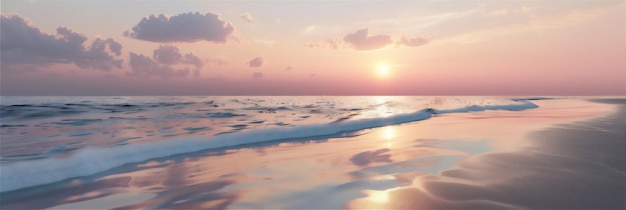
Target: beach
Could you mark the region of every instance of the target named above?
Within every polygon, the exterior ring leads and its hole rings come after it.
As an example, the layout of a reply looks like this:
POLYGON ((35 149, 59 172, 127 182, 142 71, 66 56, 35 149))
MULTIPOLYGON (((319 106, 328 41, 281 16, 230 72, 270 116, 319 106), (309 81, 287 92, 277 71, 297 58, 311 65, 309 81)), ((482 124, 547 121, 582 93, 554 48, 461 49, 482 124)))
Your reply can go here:
MULTIPOLYGON (((90 174, 66 178, 62 180, 3 192, 0 205, 4 209, 82 209, 86 208, 127 209, 400 209, 608 209, 623 209, 626 187, 623 183, 626 174, 624 155, 624 117, 626 113, 625 99, 563 98, 525 98, 523 103, 532 103, 536 108, 504 110, 491 105, 471 108, 466 111, 425 111, 394 118, 398 113, 383 117, 390 123, 377 123, 381 120, 338 118, 339 125, 347 127, 370 123, 363 128, 307 137, 282 138, 266 141, 250 141, 244 144, 182 152, 124 164, 90 174)), ((268 132, 258 132, 247 137, 263 139, 268 132)), ((73 152, 59 157, 72 156, 73 152)))

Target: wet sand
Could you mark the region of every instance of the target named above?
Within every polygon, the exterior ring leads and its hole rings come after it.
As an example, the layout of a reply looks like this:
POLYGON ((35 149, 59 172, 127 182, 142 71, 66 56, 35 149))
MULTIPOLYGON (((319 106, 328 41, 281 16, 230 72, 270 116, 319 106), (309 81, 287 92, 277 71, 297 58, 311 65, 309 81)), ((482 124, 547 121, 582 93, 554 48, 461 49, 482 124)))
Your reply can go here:
POLYGON ((445 170, 435 175, 421 176, 412 181, 411 186, 393 189, 386 191, 388 200, 379 203, 370 199, 359 199, 350 203, 351 208, 417 209, 499 209, 503 208, 554 209, 623 209, 625 205, 626 187, 624 180, 626 173, 626 164, 624 148, 624 121, 626 114, 626 100, 594 100, 600 103, 618 104, 617 111, 609 116, 586 121, 560 125, 544 130, 532 133, 527 140, 529 145, 514 151, 506 152, 496 152, 478 155, 462 160, 451 169, 445 170))
POLYGON ((520 112, 492 111, 437 116, 425 121, 345 133, 310 139, 293 139, 226 149, 213 150, 158 159, 124 166, 101 174, 13 192, 0 198, 3 209, 33 209, 48 208, 65 209, 98 208, 138 209, 149 208, 168 209, 229 208, 280 209, 395 208, 399 209, 502 208, 559 209, 621 209, 624 205, 624 131, 625 101, 607 100, 591 102, 573 99, 536 101, 540 108, 520 112))

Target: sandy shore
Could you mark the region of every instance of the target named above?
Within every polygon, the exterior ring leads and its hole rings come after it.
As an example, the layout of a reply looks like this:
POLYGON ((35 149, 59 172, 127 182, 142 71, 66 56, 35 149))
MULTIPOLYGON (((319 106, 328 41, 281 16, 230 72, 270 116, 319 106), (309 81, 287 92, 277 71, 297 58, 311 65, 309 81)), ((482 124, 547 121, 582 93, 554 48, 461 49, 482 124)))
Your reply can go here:
POLYGON ((66 209, 89 208, 160 208, 183 209, 214 208, 298 209, 377 208, 430 209, 470 208, 599 209, 624 208, 624 127, 625 106, 623 100, 603 100, 592 102, 575 99, 536 101, 540 108, 520 112, 496 111, 443 115, 424 121, 317 138, 281 141, 236 148, 207 151, 165 158, 129 165, 96 175, 28 189, 2 196, 2 209, 24 208, 29 209, 49 208, 66 209))

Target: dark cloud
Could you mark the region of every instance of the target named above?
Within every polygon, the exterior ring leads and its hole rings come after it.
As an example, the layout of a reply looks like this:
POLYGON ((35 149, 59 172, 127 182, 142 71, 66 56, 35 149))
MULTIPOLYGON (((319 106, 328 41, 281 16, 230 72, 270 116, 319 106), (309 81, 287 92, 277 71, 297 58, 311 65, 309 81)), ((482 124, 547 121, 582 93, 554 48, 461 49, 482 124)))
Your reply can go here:
POLYGON ((253 59, 248 62, 249 67, 253 67, 253 68, 257 67, 261 67, 263 64, 263 58, 261 57, 257 57, 253 59))
POLYGON ((185 67, 177 69, 175 66, 186 65, 190 65, 194 67, 193 72, 194 76, 199 76, 201 68, 204 66, 204 62, 198 57, 190 53, 182 55, 176 46, 168 45, 163 45, 153 51, 153 59, 150 58, 141 54, 130 53, 130 65, 132 70, 129 75, 140 76, 147 76, 156 75, 164 78, 175 77, 184 77, 189 75, 192 71, 189 67, 185 67))
POLYGON ((190 13, 192 12, 169 17, 162 14, 158 16, 154 15, 142 19, 137 25, 133 27, 131 32, 126 32, 123 34, 137 39, 156 42, 187 42, 208 41, 216 43, 224 43, 234 30, 234 26, 230 23, 222 20, 218 14, 210 13, 203 14, 199 13, 190 13))
POLYGON ((343 37, 343 41, 352 45, 353 48, 357 50, 370 50, 379 49, 384 47, 392 43, 390 36, 386 35, 382 35, 368 36, 368 28, 367 28, 356 31, 355 33, 351 33, 343 37))
POLYGON ((258 79, 265 77, 263 76, 265 75, 261 72, 254 72, 252 75, 253 78, 258 79))
POLYGON ((253 22, 254 20, 254 18, 248 13, 242 13, 240 17, 248 22, 253 22))
POLYGON ((431 40, 424 38, 420 37, 408 38, 404 36, 402 36, 400 40, 400 41, 397 42, 398 45, 404 45, 410 47, 415 47, 422 46, 428 43, 431 40))
POLYGON ((16 15, 9 16, 2 14, 1 19, 0 44, 2 60, 2 69, 21 69, 25 67, 36 69, 36 68, 55 64, 73 64, 83 69, 94 69, 108 71, 114 68, 121 68, 122 59, 116 59, 117 56, 121 55, 122 45, 111 39, 106 39, 96 38, 88 48, 83 45, 87 40, 86 36, 72 31, 71 29, 64 27, 57 28, 56 35, 48 34, 33 26, 25 19, 16 15))

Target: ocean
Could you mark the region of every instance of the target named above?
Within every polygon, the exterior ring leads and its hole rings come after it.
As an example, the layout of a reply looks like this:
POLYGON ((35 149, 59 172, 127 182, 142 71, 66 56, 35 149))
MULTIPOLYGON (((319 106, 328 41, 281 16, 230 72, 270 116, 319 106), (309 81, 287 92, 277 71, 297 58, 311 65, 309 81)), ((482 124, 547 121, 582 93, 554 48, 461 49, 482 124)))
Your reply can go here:
MULTIPOLYGON (((238 165, 237 169, 218 171, 202 168, 202 164, 213 164, 234 151, 255 150, 273 158, 280 158, 281 152, 266 154, 263 148, 274 148, 294 144, 320 152, 324 150, 305 143, 312 141, 322 142, 331 139, 349 139, 373 132, 382 132, 385 138, 394 138, 391 126, 427 121, 438 116, 496 111, 504 113, 522 113, 539 107, 535 102, 562 99, 539 97, 524 97, 376 96, 198 96, 172 97, 168 96, 116 97, 16 97, 2 96, 0 111, 0 162, 1 180, 0 189, 4 203, 20 203, 20 199, 37 197, 42 204, 28 207, 55 208, 199 208, 209 207, 266 208, 286 208, 317 207, 342 208, 346 200, 358 198, 361 192, 345 193, 327 206, 307 202, 284 206, 263 205, 252 202, 236 202, 226 194, 215 193, 231 183, 222 180, 243 171, 253 170, 252 174, 271 174, 266 179, 271 180, 287 172, 265 171, 267 164, 289 164, 285 160, 271 161, 258 165, 244 166, 254 161, 255 156, 225 162, 238 165), (137 177, 164 177, 164 173, 178 178, 171 180, 179 184, 168 184, 159 178, 147 179, 138 184, 142 190, 129 190, 137 177), (195 179, 203 174, 212 174, 209 178, 195 179), (167 168, 182 163, 186 166, 173 169, 167 168), (122 174, 136 174, 122 179, 122 174), (57 196, 51 196, 49 192, 59 192, 57 196), (180 195, 171 192, 186 192, 180 195), (375 131, 384 127, 388 130, 375 131)), ((349 159, 355 165, 365 167, 379 158, 388 163, 394 162, 382 155, 390 149, 380 149, 355 155, 349 159)), ((463 147, 459 151, 477 153, 489 151, 488 146, 481 147, 479 142, 470 144, 451 139, 439 142, 441 148, 463 147)), ((421 173, 437 173, 452 166, 459 158, 455 156, 446 156, 433 168, 421 173)), ((344 186, 345 182, 306 185, 308 189, 326 189, 344 186)), ((239 190, 264 188, 272 185, 247 185, 235 187, 239 190)), ((302 165, 293 165, 290 170, 308 170, 302 165)), ((297 200, 311 196, 306 194, 284 199, 297 200)), ((359 142, 353 142, 344 147, 359 148, 359 142)), ((404 167, 390 164, 382 167, 404 167)), ((411 172, 410 166, 406 171, 400 170, 395 172, 411 172)), ((316 174, 324 170, 309 171, 316 174)), ((358 176, 372 178, 362 173, 358 176)))

